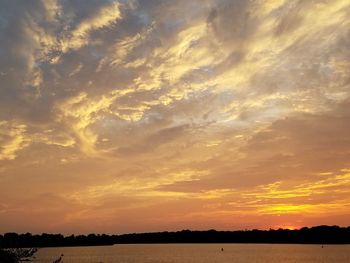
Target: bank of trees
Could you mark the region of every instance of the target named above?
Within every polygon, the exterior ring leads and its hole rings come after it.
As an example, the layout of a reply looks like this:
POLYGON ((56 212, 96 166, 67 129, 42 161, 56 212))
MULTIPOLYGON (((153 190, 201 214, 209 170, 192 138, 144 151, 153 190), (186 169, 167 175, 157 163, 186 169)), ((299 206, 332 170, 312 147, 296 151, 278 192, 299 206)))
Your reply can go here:
POLYGON ((0 236, 0 248, 42 247, 79 246, 88 246, 107 245, 131 243, 275 243, 324 244, 350 244, 350 227, 328 226, 319 226, 309 228, 305 227, 298 230, 279 229, 277 230, 254 230, 232 231, 218 231, 214 230, 202 231, 197 231, 185 230, 174 232, 135 233, 131 234, 115 235, 101 235, 89 234, 91 235, 64 236, 60 234, 49 234, 33 235, 29 233, 25 234, 7 233, 0 236))

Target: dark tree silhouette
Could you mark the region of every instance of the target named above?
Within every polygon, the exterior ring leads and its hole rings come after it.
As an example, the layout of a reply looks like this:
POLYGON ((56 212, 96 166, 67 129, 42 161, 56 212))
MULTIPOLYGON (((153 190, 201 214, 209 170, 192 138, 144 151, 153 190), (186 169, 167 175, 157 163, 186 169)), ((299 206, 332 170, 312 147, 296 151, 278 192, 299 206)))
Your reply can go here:
POLYGON ((7 249, 0 249, 0 262, 5 263, 15 263, 23 261, 31 261, 33 258, 34 260, 34 255, 37 251, 37 249, 35 248, 9 248, 7 249))
POLYGON ((62 234, 43 234, 39 235, 8 233, 0 236, 0 248, 43 247, 78 246, 90 246, 107 245, 131 243, 287 243, 310 244, 350 244, 350 227, 328 226, 318 226, 309 228, 305 227, 298 230, 278 229, 263 230, 225 231, 207 230, 209 231, 198 231, 184 230, 176 232, 135 233, 130 234, 116 235, 95 234, 74 236, 74 235, 64 237, 62 234))
MULTIPOLYGON (((25 261, 31 261, 35 259, 35 253, 39 250, 36 248, 10 248, 4 249, 0 248, 0 262, 3 263, 17 263, 25 261)), ((62 256, 64 255, 62 255, 57 259, 52 262, 54 263, 58 263, 62 261, 62 256)))

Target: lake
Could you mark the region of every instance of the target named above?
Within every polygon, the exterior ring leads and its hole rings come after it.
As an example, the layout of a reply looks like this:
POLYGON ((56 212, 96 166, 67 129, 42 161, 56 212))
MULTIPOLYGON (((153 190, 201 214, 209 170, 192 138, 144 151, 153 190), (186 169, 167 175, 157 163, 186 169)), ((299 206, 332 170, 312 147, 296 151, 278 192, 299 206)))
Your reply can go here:
POLYGON ((35 262, 39 263, 50 263, 63 254, 63 263, 109 263, 113 262, 120 263, 328 263, 350 263, 350 245, 309 245, 269 244, 126 244, 121 245, 90 247, 73 247, 43 248, 38 251, 35 262))

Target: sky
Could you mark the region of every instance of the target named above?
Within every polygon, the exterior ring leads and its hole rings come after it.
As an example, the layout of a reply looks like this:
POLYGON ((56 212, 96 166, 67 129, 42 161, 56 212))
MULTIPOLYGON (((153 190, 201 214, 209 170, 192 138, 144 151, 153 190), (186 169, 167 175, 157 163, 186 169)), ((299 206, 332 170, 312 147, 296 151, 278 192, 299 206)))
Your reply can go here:
POLYGON ((108 0, 0 0, 0 232, 65 233, 117 233, 206 229, 229 230, 245 229, 294 228, 324 224, 346 226, 350 221, 350 3, 346 0, 108 0))

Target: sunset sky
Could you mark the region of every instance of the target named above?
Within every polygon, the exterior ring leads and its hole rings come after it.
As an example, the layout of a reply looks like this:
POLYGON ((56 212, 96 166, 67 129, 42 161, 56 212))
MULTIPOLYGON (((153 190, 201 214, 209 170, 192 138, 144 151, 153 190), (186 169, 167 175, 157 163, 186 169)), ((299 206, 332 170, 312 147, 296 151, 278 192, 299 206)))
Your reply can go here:
POLYGON ((346 226, 350 220, 350 0, 120 0, 21 0, 0 0, 0 232, 65 233, 118 233, 192 229, 208 229, 227 230, 244 229, 295 228, 325 224, 346 226))

